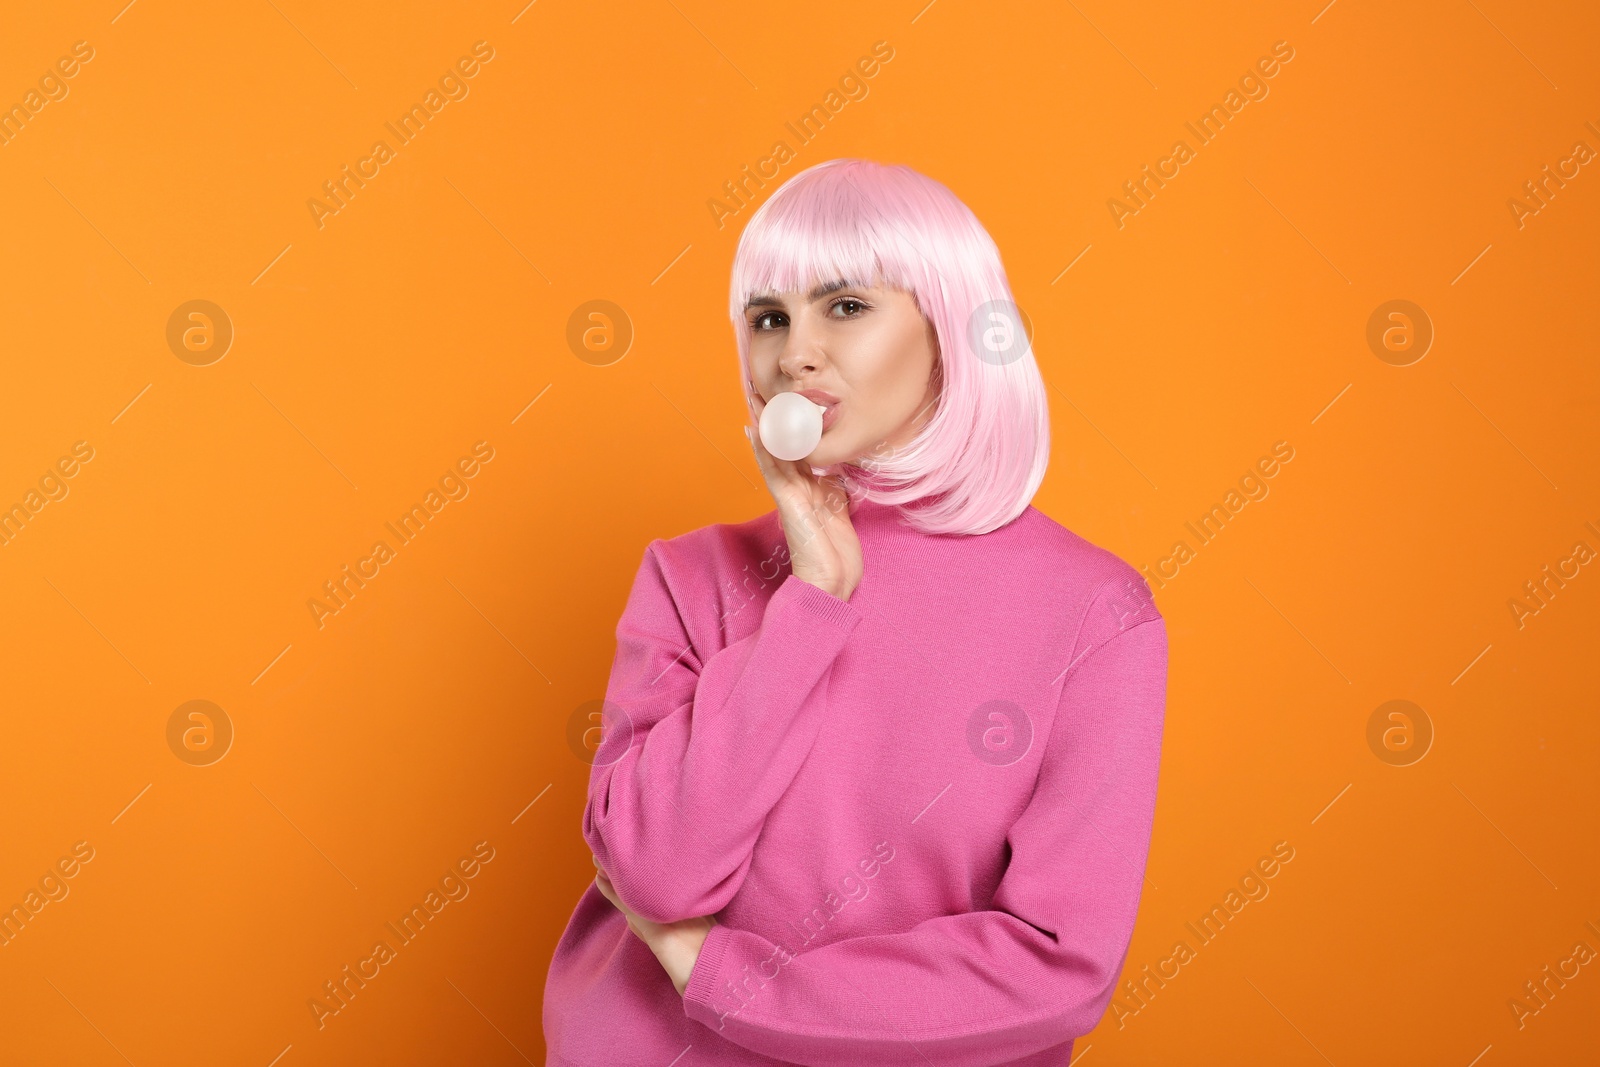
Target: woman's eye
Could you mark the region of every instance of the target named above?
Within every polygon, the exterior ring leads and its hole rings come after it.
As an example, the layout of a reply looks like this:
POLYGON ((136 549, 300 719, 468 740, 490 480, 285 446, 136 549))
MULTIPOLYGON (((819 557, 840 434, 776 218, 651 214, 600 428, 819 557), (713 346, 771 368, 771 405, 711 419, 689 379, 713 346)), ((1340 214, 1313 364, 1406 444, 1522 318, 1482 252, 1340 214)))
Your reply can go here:
MULTIPOLYGON (((758 332, 780 329, 787 323, 783 312, 770 311, 761 314, 750 321, 751 331, 758 332)), ((865 302, 852 298, 842 298, 830 305, 830 312, 843 308, 849 308, 848 312, 833 317, 856 317, 869 308, 865 302)))

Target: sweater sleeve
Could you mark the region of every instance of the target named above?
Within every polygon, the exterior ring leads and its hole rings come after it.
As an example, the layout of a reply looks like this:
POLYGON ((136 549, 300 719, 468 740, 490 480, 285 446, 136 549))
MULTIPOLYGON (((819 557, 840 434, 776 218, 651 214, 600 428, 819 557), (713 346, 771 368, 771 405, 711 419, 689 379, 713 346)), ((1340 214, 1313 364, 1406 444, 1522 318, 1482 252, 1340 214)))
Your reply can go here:
POLYGON ((743 882, 766 817, 788 787, 820 732, 826 704, 818 692, 861 615, 847 602, 791 574, 773 592, 755 631, 709 654, 691 638, 653 544, 647 549, 616 631, 617 646, 602 712, 602 739, 592 765, 583 825, 584 837, 623 900, 646 919, 664 923, 713 914, 724 908, 743 882))
POLYGON ((1091 1032, 1108 1006, 1131 941, 1152 830, 1166 690, 1167 640, 1164 622, 1149 604, 1134 622, 1077 657, 1067 676, 1034 793, 1007 836, 1011 857, 988 910, 933 917, 904 932, 843 939, 797 954, 747 930, 713 925, 684 992, 684 1013, 745 1048, 796 1064, 871 1063, 888 1067, 974 1067, 1011 1062, 1091 1032))

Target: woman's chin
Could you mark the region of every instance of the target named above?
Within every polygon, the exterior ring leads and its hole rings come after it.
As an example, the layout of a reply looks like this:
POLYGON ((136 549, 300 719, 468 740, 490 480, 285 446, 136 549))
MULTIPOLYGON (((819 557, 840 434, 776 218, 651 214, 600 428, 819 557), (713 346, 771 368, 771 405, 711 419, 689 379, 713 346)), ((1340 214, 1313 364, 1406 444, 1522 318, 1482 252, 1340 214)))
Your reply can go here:
POLYGON ((849 461, 852 457, 844 450, 839 449, 831 442, 824 439, 814 451, 806 457, 805 462, 813 467, 820 468, 831 467, 840 463, 849 461))
POLYGON ((840 464, 857 463, 873 454, 872 442, 861 440, 847 428, 836 424, 824 431, 816 448, 807 458, 807 462, 816 467, 826 467, 840 464))

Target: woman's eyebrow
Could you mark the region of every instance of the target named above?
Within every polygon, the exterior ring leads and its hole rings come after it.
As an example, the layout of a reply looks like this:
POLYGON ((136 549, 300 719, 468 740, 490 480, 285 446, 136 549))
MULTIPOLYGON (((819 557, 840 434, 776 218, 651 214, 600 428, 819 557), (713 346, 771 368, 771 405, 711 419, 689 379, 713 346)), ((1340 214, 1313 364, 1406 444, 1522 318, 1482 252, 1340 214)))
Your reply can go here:
MULTIPOLYGON (((856 287, 841 278, 833 281, 819 284, 807 294, 807 299, 813 302, 839 290, 856 287)), ((746 310, 759 306, 783 308, 784 302, 775 294, 768 292, 752 296, 746 305, 746 310)))

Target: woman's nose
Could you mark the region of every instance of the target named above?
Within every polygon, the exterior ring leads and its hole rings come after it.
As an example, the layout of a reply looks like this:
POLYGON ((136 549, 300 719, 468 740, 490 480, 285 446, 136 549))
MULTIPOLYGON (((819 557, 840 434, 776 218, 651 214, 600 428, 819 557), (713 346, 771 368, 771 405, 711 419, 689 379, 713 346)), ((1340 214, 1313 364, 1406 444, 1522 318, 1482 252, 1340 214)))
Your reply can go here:
POLYGON ((792 331, 786 342, 784 350, 779 360, 779 367, 789 377, 797 379, 818 370, 826 359, 817 341, 800 331, 792 331))

